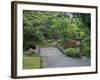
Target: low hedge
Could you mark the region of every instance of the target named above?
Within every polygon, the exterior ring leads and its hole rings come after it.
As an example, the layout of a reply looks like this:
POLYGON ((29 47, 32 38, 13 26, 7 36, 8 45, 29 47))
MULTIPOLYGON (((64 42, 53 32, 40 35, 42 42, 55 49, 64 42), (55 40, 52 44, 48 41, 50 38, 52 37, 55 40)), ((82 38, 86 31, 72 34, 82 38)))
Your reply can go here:
POLYGON ((34 52, 31 53, 31 54, 27 51, 23 53, 25 55, 23 56, 28 56, 32 57, 35 56, 39 56, 34 52))
POLYGON ((64 49, 64 53, 69 56, 71 57, 78 58, 80 57, 80 53, 79 49, 75 48, 66 48, 68 49, 64 49))

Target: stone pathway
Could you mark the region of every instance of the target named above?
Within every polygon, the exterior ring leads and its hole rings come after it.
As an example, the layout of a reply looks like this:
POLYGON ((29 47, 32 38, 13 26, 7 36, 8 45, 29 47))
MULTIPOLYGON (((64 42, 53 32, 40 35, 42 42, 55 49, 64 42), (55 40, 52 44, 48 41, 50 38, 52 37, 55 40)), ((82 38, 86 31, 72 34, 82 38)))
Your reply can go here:
POLYGON ((65 55, 57 48, 55 47, 50 47, 48 48, 40 48, 40 56, 42 56, 42 60, 45 65, 44 68, 50 68, 63 67, 73 67, 86 66, 90 66, 90 60, 91 62, 90 58, 83 59, 79 58, 72 58, 65 55))

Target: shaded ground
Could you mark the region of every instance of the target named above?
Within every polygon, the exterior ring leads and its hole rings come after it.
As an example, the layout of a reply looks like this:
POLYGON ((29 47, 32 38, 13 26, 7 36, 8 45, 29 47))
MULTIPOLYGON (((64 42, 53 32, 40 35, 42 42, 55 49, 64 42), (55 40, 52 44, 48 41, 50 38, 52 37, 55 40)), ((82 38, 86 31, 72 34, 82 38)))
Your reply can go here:
POLYGON ((40 48, 40 56, 42 56, 42 60, 45 65, 44 67, 46 68, 50 68, 63 67, 72 67, 85 66, 90 66, 90 60, 91 62, 90 58, 83 59, 81 58, 72 58, 65 55, 57 48, 53 47, 48 47, 50 48, 40 48))

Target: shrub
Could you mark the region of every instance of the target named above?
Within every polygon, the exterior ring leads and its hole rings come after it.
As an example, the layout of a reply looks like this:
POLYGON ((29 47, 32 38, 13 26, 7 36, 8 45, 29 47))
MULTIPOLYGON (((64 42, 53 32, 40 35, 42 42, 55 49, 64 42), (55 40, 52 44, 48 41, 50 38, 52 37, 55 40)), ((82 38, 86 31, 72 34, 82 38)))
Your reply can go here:
POLYGON ((34 52, 33 51, 30 55, 29 51, 27 51, 23 53, 25 55, 23 56, 28 56, 32 57, 35 56, 39 56, 34 52))
POLYGON ((82 39, 80 47, 81 52, 83 56, 90 57, 91 55, 91 47, 90 43, 91 45, 90 36, 85 37, 84 39, 82 39))
POLYGON ((90 51, 90 47, 85 44, 86 45, 82 45, 81 48, 81 52, 83 56, 90 57, 91 54, 90 53, 91 49, 90 51))
POLYGON ((28 51, 27 51, 22 54, 25 56, 29 56, 29 55, 28 51))
POLYGON ((36 45, 36 43, 34 42, 26 42, 26 44, 24 46, 24 50, 26 51, 31 48, 34 49, 35 49, 36 45))
POLYGON ((64 49, 64 53, 69 56, 72 57, 79 58, 80 57, 80 53, 79 49, 73 48, 66 48, 68 49, 64 49))

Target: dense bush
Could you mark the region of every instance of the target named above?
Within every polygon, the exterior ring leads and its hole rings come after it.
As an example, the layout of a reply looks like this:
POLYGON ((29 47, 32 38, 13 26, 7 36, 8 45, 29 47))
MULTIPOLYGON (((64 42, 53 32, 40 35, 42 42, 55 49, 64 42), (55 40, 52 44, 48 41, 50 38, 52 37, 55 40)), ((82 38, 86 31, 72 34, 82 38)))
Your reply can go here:
POLYGON ((83 53, 84 51, 83 56, 90 57, 90 49, 89 48, 85 48, 83 51, 83 53))
POLYGON ((24 46, 24 50, 26 51, 31 48, 34 49, 35 49, 36 45, 35 42, 30 41, 32 42, 27 42, 24 46))
POLYGON ((68 49, 64 49, 64 53, 69 56, 72 57, 79 58, 80 57, 80 53, 79 49, 73 48, 66 48, 68 49))
POLYGON ((89 46, 86 44, 81 45, 81 49, 80 47, 81 53, 82 55, 88 57, 90 57, 91 53, 90 55, 90 51, 91 51, 89 46))
POLYGON ((34 56, 38 56, 36 53, 36 52, 29 53, 29 51, 27 51, 23 53, 25 57, 26 56, 29 56, 33 57, 34 56))

